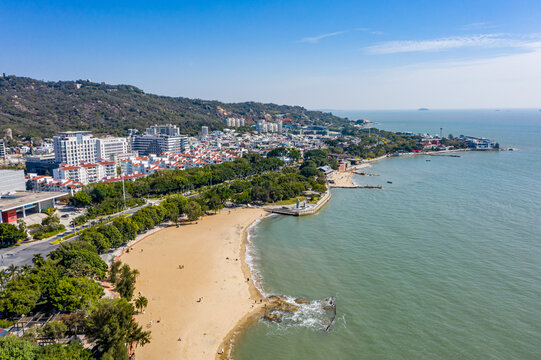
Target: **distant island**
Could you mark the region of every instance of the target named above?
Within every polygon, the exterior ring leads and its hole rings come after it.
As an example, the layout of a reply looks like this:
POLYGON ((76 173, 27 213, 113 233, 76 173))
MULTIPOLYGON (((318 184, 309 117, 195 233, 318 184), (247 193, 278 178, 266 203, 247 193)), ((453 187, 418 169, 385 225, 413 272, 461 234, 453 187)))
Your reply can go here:
POLYGON ((427 108, 419 108, 418 111, 429 111, 429 109, 427 108))

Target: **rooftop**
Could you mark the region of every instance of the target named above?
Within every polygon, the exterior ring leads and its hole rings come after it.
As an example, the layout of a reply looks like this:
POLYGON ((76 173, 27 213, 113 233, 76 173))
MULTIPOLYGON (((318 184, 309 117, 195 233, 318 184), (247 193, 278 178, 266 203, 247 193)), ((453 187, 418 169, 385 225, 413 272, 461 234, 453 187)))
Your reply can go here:
POLYGON ((15 191, 0 196, 0 211, 4 211, 13 209, 43 201, 61 197, 69 194, 68 193, 62 192, 37 192, 19 191, 15 191))

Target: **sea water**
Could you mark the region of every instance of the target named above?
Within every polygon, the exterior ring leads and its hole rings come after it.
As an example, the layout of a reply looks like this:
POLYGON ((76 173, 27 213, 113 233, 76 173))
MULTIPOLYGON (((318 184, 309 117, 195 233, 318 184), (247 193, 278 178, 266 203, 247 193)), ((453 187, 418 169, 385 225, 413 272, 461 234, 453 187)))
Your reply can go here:
POLYGON ((356 176, 357 184, 382 184, 384 189, 333 189, 331 201, 316 215, 304 217, 272 216, 253 229, 251 255, 254 269, 261 278, 260 285, 267 294, 281 294, 315 300, 299 314, 279 324, 260 321, 249 329, 237 347, 234 356, 235 360, 301 359, 541 359, 541 112, 534 110, 492 111, 361 112, 340 114, 354 119, 365 118, 379 123, 378 127, 389 130, 439 133, 442 127, 444 134, 486 136, 505 146, 515 147, 516 151, 463 153, 461 157, 423 156, 384 159, 367 170, 380 176, 356 176), (323 331, 330 319, 316 302, 331 296, 336 297, 337 317, 329 332, 323 331))

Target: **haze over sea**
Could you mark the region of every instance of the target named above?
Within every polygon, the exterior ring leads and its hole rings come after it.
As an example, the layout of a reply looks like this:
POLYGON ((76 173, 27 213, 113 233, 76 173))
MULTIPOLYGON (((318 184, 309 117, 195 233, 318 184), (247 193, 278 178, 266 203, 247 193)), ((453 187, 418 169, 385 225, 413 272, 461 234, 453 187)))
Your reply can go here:
POLYGON ((360 189, 334 189, 332 200, 317 215, 305 217, 272 216, 259 224, 252 235, 254 267, 262 277, 262 285, 266 293, 305 297, 314 300, 336 295, 338 317, 330 332, 323 332, 326 320, 317 307, 306 307, 300 315, 281 324, 259 322, 249 329, 238 345, 235 360, 299 359, 541 359, 541 112, 535 110, 479 111, 334 112, 352 119, 364 118, 381 123, 377 127, 388 130, 439 133, 441 126, 444 134, 486 136, 518 151, 465 153, 460 158, 419 156, 385 159, 368 170, 380 177, 356 176, 357 184, 383 184, 384 190, 360 189))

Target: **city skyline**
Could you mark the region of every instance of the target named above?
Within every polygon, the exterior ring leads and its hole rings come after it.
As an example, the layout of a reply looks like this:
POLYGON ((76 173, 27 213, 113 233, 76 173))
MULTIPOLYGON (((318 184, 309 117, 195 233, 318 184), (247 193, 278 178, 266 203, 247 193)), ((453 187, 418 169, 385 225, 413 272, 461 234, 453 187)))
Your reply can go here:
POLYGON ((541 5, 532 1, 514 3, 481 1, 476 4, 425 4, 417 1, 406 4, 394 1, 383 4, 360 4, 343 0, 330 7, 323 2, 252 3, 215 1, 203 4, 191 2, 152 4, 133 2, 78 4, 61 1, 52 6, 42 2, 7 1, 0 5, 1 13, 8 14, 0 24, 3 40, 4 55, 0 59, 0 72, 49 80, 73 80, 89 78, 97 82, 132 84, 149 93, 232 102, 255 101, 299 105, 314 109, 412 109, 423 107, 434 109, 497 108, 536 108, 540 106, 536 95, 541 89, 541 27, 537 19, 541 14, 541 5))

